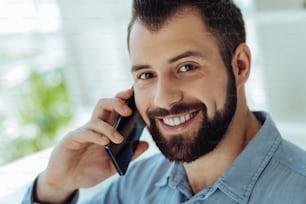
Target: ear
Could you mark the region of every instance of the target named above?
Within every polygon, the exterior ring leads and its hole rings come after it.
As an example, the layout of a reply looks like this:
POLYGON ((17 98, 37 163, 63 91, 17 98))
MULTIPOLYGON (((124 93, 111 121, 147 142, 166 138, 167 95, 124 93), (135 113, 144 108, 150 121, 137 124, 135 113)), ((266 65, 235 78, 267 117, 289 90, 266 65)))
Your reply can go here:
POLYGON ((236 78, 236 82, 237 88, 239 88, 245 84, 248 79, 250 74, 251 64, 251 53, 249 48, 245 43, 241 43, 236 49, 234 55, 232 59, 232 67, 234 74, 236 78))

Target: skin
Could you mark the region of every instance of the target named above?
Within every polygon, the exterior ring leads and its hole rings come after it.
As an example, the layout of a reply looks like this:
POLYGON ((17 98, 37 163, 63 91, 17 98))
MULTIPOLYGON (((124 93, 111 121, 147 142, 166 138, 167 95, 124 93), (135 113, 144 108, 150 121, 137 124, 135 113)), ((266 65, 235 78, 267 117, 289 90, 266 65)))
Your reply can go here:
MULTIPOLYGON (((224 107, 227 87, 228 77, 225 66, 220 54, 216 41, 202 22, 201 17, 193 9, 186 9, 180 14, 185 18, 173 18, 160 30, 156 32, 152 32, 138 22, 135 23, 131 32, 130 43, 130 55, 133 66, 132 70, 135 82, 134 87, 137 107, 147 124, 149 124, 149 120, 146 113, 151 110, 157 108, 169 109, 174 105, 180 103, 191 103, 195 101, 200 101, 207 106, 208 117, 211 118, 215 115, 217 111, 222 111, 224 107), (183 55, 189 52, 197 53, 190 55, 183 55)), ((232 60, 232 70, 235 76, 236 82, 238 104, 234 116, 222 141, 213 151, 190 163, 185 163, 184 165, 192 191, 196 193, 214 183, 230 165, 233 161, 257 132, 260 126, 254 116, 247 107, 244 86, 250 74, 250 67, 251 57, 249 49, 246 44, 240 44, 237 49, 232 60), (205 168, 205 174, 202 173, 205 168)), ((176 134, 184 134, 187 139, 194 137, 194 130, 198 130, 203 119, 201 114, 197 114, 188 124, 182 124, 170 129, 161 121, 161 118, 156 118, 157 126, 167 139, 176 134)), ((172 118, 179 117, 184 114, 164 116, 167 118, 172 118)))
MULTIPOLYGON (((132 73, 134 77, 134 92, 137 107, 146 123, 150 126, 147 112, 156 108, 162 108, 169 109, 175 104, 184 102, 188 103, 200 101, 206 104, 209 118, 212 118, 217 111, 221 111, 224 107, 228 77, 224 63, 220 55, 216 41, 203 24, 199 15, 192 8, 181 11, 184 17, 171 19, 167 24, 158 31, 152 32, 138 22, 134 24, 130 37, 130 56, 132 64, 132 73)), ((133 94, 133 90, 127 90, 118 94, 113 99, 102 99, 98 102, 88 123, 78 129, 67 134, 63 140, 55 147, 51 155, 47 168, 38 176, 36 193, 38 200, 46 202, 63 203, 72 192, 79 188, 93 186, 116 173, 103 147, 111 141, 118 143, 122 142, 122 137, 112 126, 117 115, 127 116, 131 114, 131 110, 123 102, 133 94)), ((192 191, 196 193, 214 183, 231 164, 261 127, 247 106, 244 87, 250 73, 251 54, 247 45, 242 44, 237 47, 232 60, 232 67, 236 82, 238 105, 232 120, 223 139, 213 151, 190 163, 184 163, 185 168, 192 191)), ((186 139, 193 137, 192 130, 198 128, 202 119, 199 113, 188 124, 184 124, 177 127, 168 129, 160 122, 160 118, 157 118, 158 126, 166 138, 178 133, 184 133, 186 139)), ((137 148, 134 158, 143 153, 148 147, 147 143, 141 142, 137 148)), ((174 118, 178 115, 164 116, 170 118, 174 118)))
MULTIPOLYGON (((116 171, 103 147, 111 141, 115 143, 119 143, 123 141, 123 137, 112 126, 117 115, 127 116, 131 114, 131 109, 123 102, 133 94, 133 90, 129 89, 118 94, 112 99, 101 99, 97 104, 88 123, 81 127, 67 134, 61 142, 56 146, 51 154, 47 168, 38 176, 36 188, 36 196, 38 201, 50 203, 64 203, 74 190, 93 186, 108 178, 116 173, 116 171)), ((135 152, 133 159, 137 158, 141 154, 148 148, 147 142, 140 142, 135 152)))

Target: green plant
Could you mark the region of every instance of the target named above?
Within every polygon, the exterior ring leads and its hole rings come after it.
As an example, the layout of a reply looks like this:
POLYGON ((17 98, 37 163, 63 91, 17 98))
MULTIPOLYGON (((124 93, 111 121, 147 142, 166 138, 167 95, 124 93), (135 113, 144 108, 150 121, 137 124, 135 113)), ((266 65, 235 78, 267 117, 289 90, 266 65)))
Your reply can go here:
POLYGON ((51 146, 53 145, 56 139, 58 131, 69 124, 71 117, 71 113, 67 88, 63 78, 62 67, 57 68, 46 73, 40 73, 36 71, 31 71, 29 77, 17 90, 15 94, 16 108, 16 115, 21 127, 21 131, 17 137, 6 145, 5 151, 4 162, 8 162, 22 157, 30 153, 36 152, 51 146))

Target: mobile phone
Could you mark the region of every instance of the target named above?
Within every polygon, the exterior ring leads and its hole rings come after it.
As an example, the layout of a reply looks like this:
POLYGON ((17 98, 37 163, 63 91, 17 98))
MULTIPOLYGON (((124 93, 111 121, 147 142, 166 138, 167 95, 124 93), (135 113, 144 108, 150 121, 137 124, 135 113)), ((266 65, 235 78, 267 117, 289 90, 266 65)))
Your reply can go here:
POLYGON ((120 134, 124 137, 124 141, 120 144, 116 144, 112 142, 105 146, 105 150, 106 150, 114 165, 119 175, 124 175, 126 172, 135 150, 138 144, 141 135, 145 126, 145 124, 138 111, 135 104, 134 95, 126 101, 127 105, 133 110, 132 115, 125 117, 119 116, 114 124, 114 128, 116 128, 120 134))

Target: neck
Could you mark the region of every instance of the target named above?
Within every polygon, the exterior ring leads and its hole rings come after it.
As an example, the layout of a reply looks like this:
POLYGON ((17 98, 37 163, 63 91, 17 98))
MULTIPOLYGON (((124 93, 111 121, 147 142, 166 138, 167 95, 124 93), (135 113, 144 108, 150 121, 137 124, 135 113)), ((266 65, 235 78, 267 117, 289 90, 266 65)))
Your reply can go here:
POLYGON ((204 189, 214 184, 218 179, 226 170, 233 162, 238 156, 253 137, 255 136, 259 129, 260 125, 253 114, 249 110, 245 110, 244 114, 235 115, 228 129, 226 134, 222 140, 214 150, 206 155, 205 155, 193 162, 189 163, 185 163, 184 165, 192 192, 195 194, 204 189))

